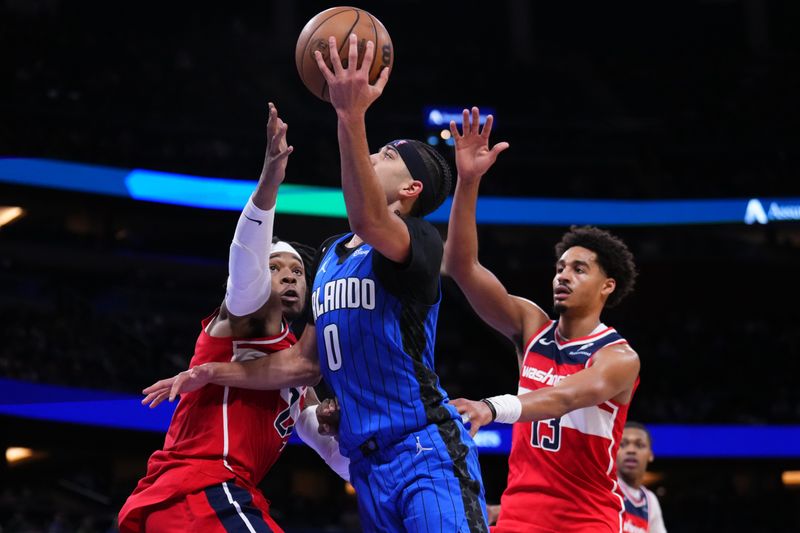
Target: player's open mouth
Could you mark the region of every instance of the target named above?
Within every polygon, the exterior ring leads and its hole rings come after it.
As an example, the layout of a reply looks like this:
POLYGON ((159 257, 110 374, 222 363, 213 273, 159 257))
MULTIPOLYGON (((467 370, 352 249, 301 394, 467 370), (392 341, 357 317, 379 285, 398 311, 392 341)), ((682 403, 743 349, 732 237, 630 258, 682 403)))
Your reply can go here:
POLYGON ((287 302, 291 302, 293 303, 299 301, 299 297, 298 293, 294 290, 288 290, 281 294, 282 301, 287 302))
POLYGON ((557 299, 565 299, 571 292, 567 287, 563 286, 559 286, 554 289, 554 298, 557 299))
POLYGON ((639 462, 635 459, 624 459, 623 462, 622 462, 624 466, 633 467, 637 467, 639 462))

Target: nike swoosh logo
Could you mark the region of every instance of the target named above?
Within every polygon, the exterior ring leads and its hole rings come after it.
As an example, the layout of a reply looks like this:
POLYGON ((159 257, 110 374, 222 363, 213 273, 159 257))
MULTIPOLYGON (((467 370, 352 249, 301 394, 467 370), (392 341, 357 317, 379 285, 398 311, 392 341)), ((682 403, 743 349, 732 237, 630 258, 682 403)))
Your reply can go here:
POLYGON ((249 217, 245 214, 242 215, 249 220, 254 222, 261 226, 262 222, 261 220, 254 219, 249 217))
POLYGON ((543 345, 549 345, 554 343, 554 341, 553 340, 547 341, 547 340, 543 338, 541 339, 540 339, 539 343, 543 345))

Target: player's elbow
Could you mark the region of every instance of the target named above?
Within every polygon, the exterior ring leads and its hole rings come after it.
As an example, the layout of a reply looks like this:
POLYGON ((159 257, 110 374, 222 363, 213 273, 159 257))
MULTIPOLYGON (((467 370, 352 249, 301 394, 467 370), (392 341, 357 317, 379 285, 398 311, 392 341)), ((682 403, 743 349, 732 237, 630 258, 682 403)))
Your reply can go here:
POLYGON ((467 286, 475 277, 480 266, 476 259, 460 255, 458 251, 454 251, 453 247, 446 244, 442 262, 442 268, 443 274, 448 276, 454 280, 460 286, 467 286))
POLYGON ((442 274, 452 278, 456 283, 460 284, 465 280, 467 272, 466 262, 453 257, 452 254, 444 253, 442 265, 442 274))
POLYGON ((448 249, 446 244, 442 260, 441 273, 450 277, 456 280, 459 274, 458 262, 452 257, 453 254, 448 249))

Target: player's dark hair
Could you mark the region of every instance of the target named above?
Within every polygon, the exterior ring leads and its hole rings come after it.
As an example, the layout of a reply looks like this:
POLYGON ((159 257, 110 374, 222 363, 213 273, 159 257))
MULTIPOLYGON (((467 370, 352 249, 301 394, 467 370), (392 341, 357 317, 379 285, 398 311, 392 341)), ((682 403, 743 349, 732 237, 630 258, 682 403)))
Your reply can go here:
POLYGON ((576 246, 587 248, 596 254, 598 263, 608 277, 613 278, 616 282, 616 287, 606 302, 606 307, 614 307, 628 294, 633 290, 637 274, 633 255, 622 240, 605 230, 592 226, 574 226, 574 224, 555 247, 556 259, 560 258, 567 249, 576 246))
POLYGON ((650 432, 648 428, 643 424, 639 422, 635 421, 628 420, 625 424, 624 428, 630 428, 642 430, 646 434, 651 448, 652 448, 652 437, 650 432))
POLYGON ((425 143, 415 140, 407 141, 412 144, 423 161, 427 177, 426 184, 433 186, 433 194, 423 203, 421 198, 417 199, 411 209, 411 216, 423 217, 436 210, 444 201, 450 193, 452 186, 452 170, 446 159, 436 149, 425 143))

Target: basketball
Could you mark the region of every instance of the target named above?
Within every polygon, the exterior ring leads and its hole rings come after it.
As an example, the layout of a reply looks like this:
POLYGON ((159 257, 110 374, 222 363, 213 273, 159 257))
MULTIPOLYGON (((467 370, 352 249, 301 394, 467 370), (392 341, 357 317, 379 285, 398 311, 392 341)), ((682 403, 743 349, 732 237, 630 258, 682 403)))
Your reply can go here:
POLYGON ((297 40, 295 55, 297 70, 304 85, 315 95, 325 101, 329 101, 329 97, 327 84, 316 62, 313 52, 320 50, 327 66, 332 69, 329 52, 328 40, 329 36, 335 36, 343 66, 347 65, 349 46, 349 35, 354 32, 358 38, 358 67, 361 67, 366 49, 366 44, 369 39, 375 43, 375 52, 369 74, 369 83, 374 85, 383 68, 393 66, 394 52, 391 39, 384 25, 372 14, 362 9, 346 6, 328 8, 312 17, 303 28, 297 40))

